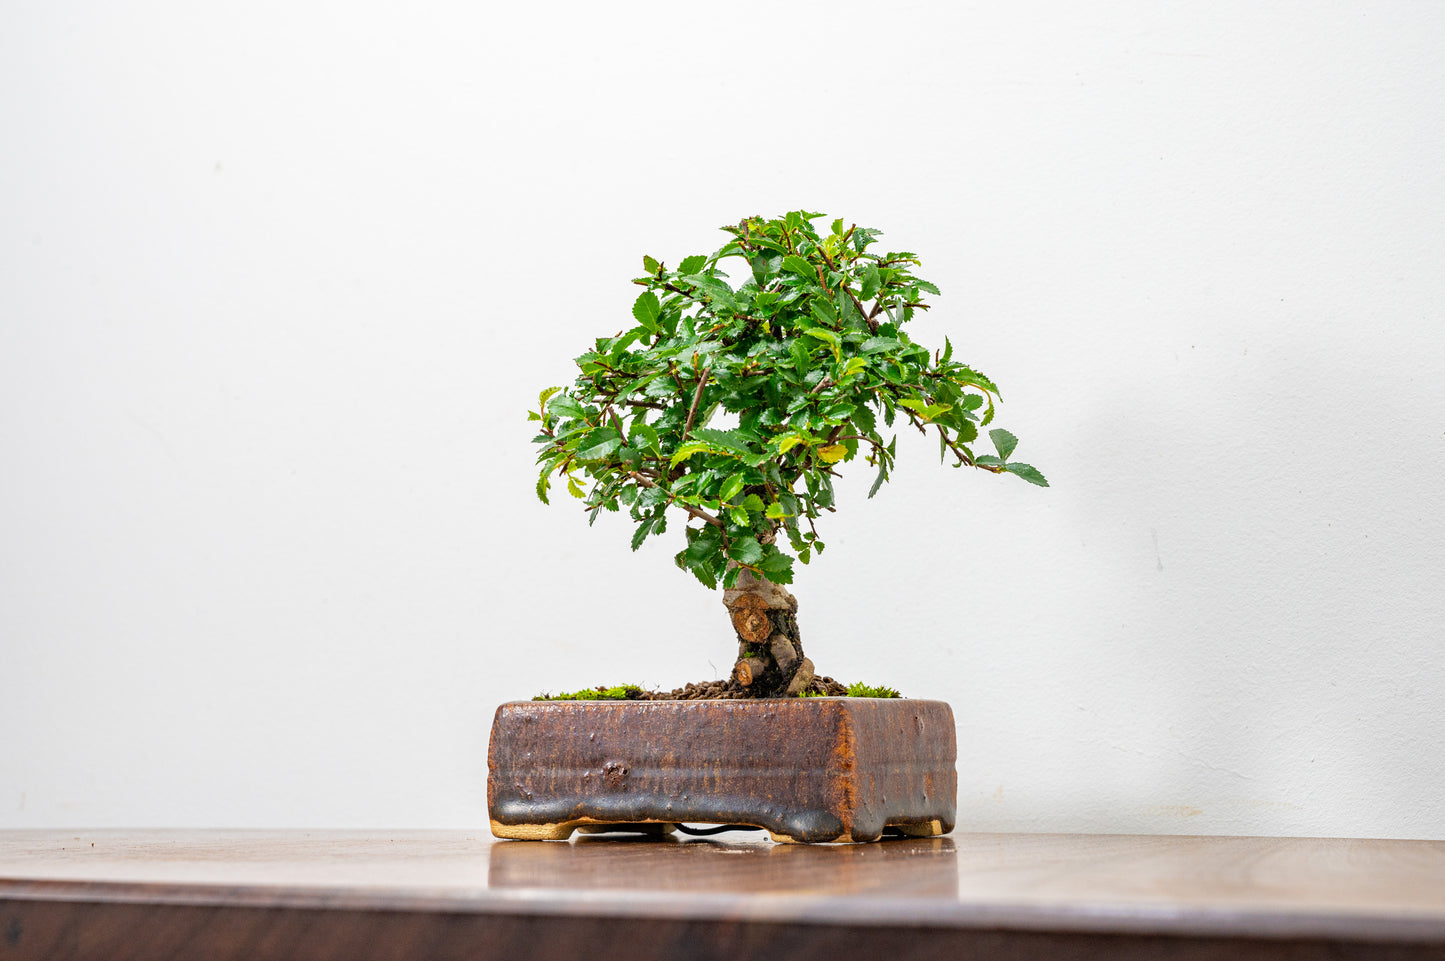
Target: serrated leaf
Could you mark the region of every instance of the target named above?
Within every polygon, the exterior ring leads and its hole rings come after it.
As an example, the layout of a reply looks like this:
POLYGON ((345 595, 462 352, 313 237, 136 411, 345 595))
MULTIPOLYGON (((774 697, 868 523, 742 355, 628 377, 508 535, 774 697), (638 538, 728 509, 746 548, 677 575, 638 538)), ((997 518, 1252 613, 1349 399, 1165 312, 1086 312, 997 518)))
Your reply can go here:
POLYGON ((749 493, 739 505, 749 512, 760 512, 765 510, 765 505, 760 496, 754 493, 749 493))
POLYGON ((718 499, 725 503, 729 501, 737 494, 741 491, 744 485, 744 475, 741 473, 736 473, 727 478, 722 484, 718 493, 718 499))
POLYGON ((591 433, 585 442, 587 446, 578 450, 576 456, 580 460, 587 461, 603 459, 619 448, 622 444, 622 436, 613 428, 601 428, 591 433))
POLYGON ((751 453, 750 443, 756 438, 740 430, 731 430, 725 431, 712 428, 698 428, 693 431, 694 437, 728 451, 745 454, 751 453))
POLYGON ((644 269, 650 275, 655 275, 661 270, 661 266, 659 262, 650 256, 644 254, 643 259, 644 269))
POLYGON ((634 552, 638 550, 643 542, 650 533, 656 515, 649 515, 640 522, 631 539, 631 548, 634 552))
POLYGON ((1018 444, 1017 437, 1005 429, 1000 428, 989 431, 989 435, 1001 459, 1006 462, 1018 444))
POLYGON ((847 453, 847 448, 840 444, 827 446, 818 448, 819 457, 825 464, 832 464, 837 462, 843 458, 847 453))
POLYGON ((881 285, 880 275, 876 264, 870 264, 864 272, 859 296, 862 301, 872 300, 877 294, 881 285))
POLYGON ((803 438, 795 434, 790 434, 782 437, 776 441, 779 453, 781 455, 785 454, 795 446, 803 442, 803 438))
POLYGON ((1020 477, 1033 484, 1043 487, 1050 487, 1043 474, 1030 465, 1017 462, 1005 464, 1005 470, 1020 477))
POLYGON ((549 399, 547 410, 554 415, 565 418, 574 419, 580 419, 585 416, 582 406, 572 397, 564 393, 559 393, 549 399))
POLYGON ((769 519, 781 519, 786 516, 786 512, 780 503, 776 501, 767 505, 765 512, 765 517, 769 519))
POLYGON ((640 422, 633 423, 629 437, 629 443, 635 447, 657 451, 659 447, 659 440, 656 430, 648 424, 640 422))
POLYGON ((802 333, 828 344, 832 349, 836 359, 840 354, 839 344, 839 339, 836 333, 827 329, 818 327, 812 327, 804 330, 802 333))
POLYGON ((547 400, 563 389, 559 386, 557 387, 549 387, 540 392, 539 397, 538 411, 546 410, 547 400))
POLYGON ((913 283, 922 290, 930 293, 936 296, 941 295, 941 291, 936 286, 929 282, 918 278, 913 278, 913 283))
POLYGON ((680 446, 671 459, 671 466, 675 467, 697 453, 713 451, 713 446, 705 442, 693 441, 680 446))
POLYGON ((727 283, 715 277, 698 274, 683 276, 682 280, 698 288, 710 301, 727 310, 735 309, 734 292, 727 283))
POLYGON ((980 455, 974 458, 975 463, 982 466, 1000 467, 1005 466, 1004 461, 993 455, 980 455))
POLYGON ((901 340, 891 337, 876 336, 869 338, 863 342, 860 348, 862 353, 869 354, 895 350, 904 346, 901 340))
POLYGON ((683 553, 686 561, 689 565, 704 562, 717 551, 721 544, 721 531, 715 526, 710 525, 700 529, 683 553))
POLYGON ((740 564, 751 566, 755 565, 763 558, 763 547, 753 536, 745 535, 731 539, 727 555, 740 564))
MULTIPOLYGON (((775 255, 761 253, 753 256, 749 262, 755 281, 760 288, 766 286, 773 275, 777 274, 781 266, 782 257, 775 255)), ((779 295, 775 292, 771 295, 775 298, 779 295)), ((761 295, 756 299, 761 302, 761 295)))
POLYGON ((804 258, 795 254, 786 256, 783 260, 783 268, 810 279, 816 279, 817 273, 815 267, 804 258))
POLYGON ((959 366, 951 373, 952 379, 961 384, 980 387, 995 395, 999 394, 997 386, 988 378, 984 375, 967 367, 959 366))
POLYGON ((649 332, 655 333, 659 330, 658 321, 661 311, 660 303, 656 295, 650 291, 644 291, 635 301, 632 310, 633 315, 649 332))
POLYGON ((679 274, 694 274, 701 270, 705 267, 707 260, 707 256, 699 254, 686 257, 681 262, 678 268, 679 274))
POLYGON ((774 550, 766 555, 758 566, 768 580, 777 584, 789 584, 793 582, 792 558, 787 554, 774 550))
POLYGON ((572 475, 568 473, 567 478, 567 485, 569 493, 576 498, 580 499, 585 498, 585 493, 572 475))
POLYGON ((811 367, 809 351, 804 342, 799 339, 794 339, 789 349, 795 370, 801 375, 807 373, 811 367))
POLYGON ((888 476, 887 466, 885 458, 879 456, 878 471, 874 481, 869 490, 867 497, 870 499, 877 493, 888 476))
POLYGON ((539 476, 535 489, 538 498, 545 504, 550 504, 547 494, 550 488, 550 473, 553 467, 552 463, 548 462, 543 468, 539 476))
POLYGON ((733 507, 729 509, 729 514, 732 520, 737 524, 745 527, 750 526, 751 520, 749 512, 745 509, 741 507, 733 507))

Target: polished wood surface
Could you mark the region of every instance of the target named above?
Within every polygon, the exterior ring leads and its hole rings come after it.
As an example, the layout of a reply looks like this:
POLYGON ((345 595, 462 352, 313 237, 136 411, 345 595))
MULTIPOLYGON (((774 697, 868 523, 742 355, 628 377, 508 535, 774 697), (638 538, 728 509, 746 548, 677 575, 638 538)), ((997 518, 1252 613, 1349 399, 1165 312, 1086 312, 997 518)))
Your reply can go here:
POLYGON ((569 842, 495 841, 481 832, 0 832, 0 958, 526 958, 819 958, 877 950, 894 959, 943 957, 1056 958, 1445 958, 1445 841, 959 834, 858 845, 777 845, 747 833, 684 841, 580 837, 569 842))

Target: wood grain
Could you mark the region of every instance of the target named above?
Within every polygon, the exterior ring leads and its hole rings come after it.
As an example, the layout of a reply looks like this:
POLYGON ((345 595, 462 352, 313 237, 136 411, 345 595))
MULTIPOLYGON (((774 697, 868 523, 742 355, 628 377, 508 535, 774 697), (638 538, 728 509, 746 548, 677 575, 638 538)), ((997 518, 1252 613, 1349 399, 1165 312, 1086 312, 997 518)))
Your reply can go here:
POLYGON ((803 847, 732 835, 706 840, 626 840, 592 836, 568 842, 506 842, 467 832, 0 832, 0 958, 453 958, 830 958, 879 954, 894 958, 1445 958, 1445 841, 955 834, 951 837, 803 847))

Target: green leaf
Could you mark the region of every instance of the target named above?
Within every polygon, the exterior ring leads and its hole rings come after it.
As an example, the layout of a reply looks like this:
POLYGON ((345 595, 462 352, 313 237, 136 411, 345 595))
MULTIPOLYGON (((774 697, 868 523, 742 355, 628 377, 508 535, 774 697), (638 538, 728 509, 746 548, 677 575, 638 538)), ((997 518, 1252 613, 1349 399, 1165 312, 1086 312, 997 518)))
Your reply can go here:
POLYGON ((766 506, 765 516, 769 519, 783 519, 786 515, 785 511, 780 503, 776 501, 766 506))
POLYGON ((583 409, 576 399, 564 393, 559 393, 549 399, 548 410, 553 414, 562 418, 575 419, 582 419, 585 415, 583 409))
POLYGON ((714 450, 711 444, 699 441, 691 441, 680 446, 671 459, 671 466, 675 467, 695 454, 714 450))
POLYGON ((706 267, 707 257, 699 254, 690 256, 683 259, 678 268, 679 274, 694 274, 706 267))
POLYGON ((770 278, 780 270, 782 258, 778 256, 761 253, 753 256, 750 261, 750 265, 754 279, 759 287, 767 286, 770 278))
POLYGON ((710 301, 727 310, 736 310, 734 291, 726 282, 718 278, 705 275, 694 274, 681 278, 686 282, 698 288, 706 297, 710 301))
POLYGON ((1001 467, 1005 466, 1005 462, 999 458, 992 455, 979 455, 974 460, 976 464, 984 466, 1001 467))
POLYGON ((1033 484, 1043 487, 1050 486, 1042 473, 1030 465, 1017 462, 1005 464, 1005 470, 1020 477, 1033 484))
POLYGON ((874 481, 869 490, 867 497, 870 499, 877 493, 888 476, 887 463, 885 458, 881 455, 878 456, 878 471, 874 481))
POLYGON ((840 354, 839 339, 835 332, 823 328, 815 327, 804 329, 803 334, 827 343, 832 349, 836 357, 840 354))
POLYGON ((550 480, 549 475, 554 465, 549 461, 543 468, 539 476, 535 489, 538 498, 545 504, 550 504, 547 494, 550 488, 550 480))
POLYGON ((640 522, 631 539, 631 548, 634 552, 638 550, 645 539, 651 532, 652 525, 655 519, 656 515, 649 515, 640 522))
POLYGON ((568 473, 567 478, 567 485, 569 493, 576 498, 580 499, 585 498, 585 493, 572 475, 568 473))
POLYGON ((765 505, 761 498, 756 493, 749 493, 739 505, 749 512, 760 512, 765 510, 765 505))
POLYGON ((660 272, 661 266, 659 262, 650 256, 644 254, 643 259, 644 269, 650 275, 655 275, 660 272))
POLYGON ((744 454, 751 453, 749 442, 754 439, 740 430, 725 431, 711 428, 698 428, 693 431, 694 437, 722 449, 744 454))
POLYGON ((921 289, 936 296, 941 295, 941 291, 936 286, 929 282, 918 278, 913 278, 913 283, 921 289))
POLYGON ((753 536, 745 535, 740 537, 734 537, 729 545, 728 556, 740 564, 751 566, 755 565, 763 558, 763 547, 753 536))
POLYGON ((789 349, 795 370, 801 375, 807 373, 811 366, 809 351, 804 342, 794 338, 789 349))
POLYGON ((860 349, 865 354, 869 354, 899 349, 904 345, 899 339, 891 337, 874 336, 863 342, 860 349))
POLYGON ((789 584, 793 582, 793 575, 792 558, 774 548, 762 560, 758 567, 769 581, 779 584, 789 584))
POLYGON ((720 529, 715 526, 709 525, 700 529, 692 538, 684 553, 686 561, 691 565, 705 561, 715 553, 721 545, 722 538, 720 529))
POLYGON ((860 299, 865 301, 873 299, 877 294, 881 285, 880 275, 876 264, 870 264, 864 272, 862 284, 859 295, 860 299))
POLYGON ((576 455, 578 459, 586 461, 603 459, 616 450, 622 445, 622 438, 619 432, 612 428, 600 428, 587 435, 587 447, 579 449, 576 455))
POLYGON ((661 311, 660 303, 656 295, 650 291, 644 291, 636 300, 632 309, 633 316, 650 332, 655 333, 659 330, 658 321, 661 311))
POLYGON ((1018 441, 1015 435, 1004 429, 998 428, 990 431, 989 435, 1001 459, 1007 461, 1017 445, 1018 441))
POLYGON ((749 512, 745 509, 741 507, 733 507, 729 509, 729 515, 735 523, 741 526, 746 527, 750 526, 751 520, 749 512))
POLYGON ((737 494, 741 491, 744 485, 744 475, 740 472, 730 476, 724 481, 719 490, 718 495, 719 500, 725 503, 729 501, 737 494))
POLYGON ((629 442, 632 446, 655 451, 659 450, 659 439, 656 430, 648 424, 638 421, 633 424, 629 436, 629 442))
POLYGON ((783 259, 783 268, 810 279, 816 279, 817 275, 816 269, 803 257, 796 255, 789 255, 783 259))

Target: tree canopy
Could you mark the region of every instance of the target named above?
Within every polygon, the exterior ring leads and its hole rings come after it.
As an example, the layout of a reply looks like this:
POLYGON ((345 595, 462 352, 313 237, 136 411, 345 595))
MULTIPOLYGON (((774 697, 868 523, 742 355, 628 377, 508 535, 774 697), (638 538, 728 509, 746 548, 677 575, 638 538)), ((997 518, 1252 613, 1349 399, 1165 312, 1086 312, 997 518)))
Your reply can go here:
POLYGON ((537 494, 545 503, 555 478, 591 513, 626 509, 635 523, 632 548, 666 529, 668 507, 687 514, 686 545, 675 560, 708 587, 731 587, 743 569, 777 584, 792 583, 794 557, 805 564, 825 549, 814 522, 835 508, 833 480, 842 465, 862 459, 876 470, 870 499, 895 468, 896 422, 937 436, 940 459, 1049 486, 1037 468, 1011 459, 1018 439, 1002 428, 988 431, 994 453, 976 453, 971 446, 994 417, 998 388, 987 376, 954 359, 951 342, 934 352, 913 342, 903 328, 939 289, 913 272, 920 262, 914 252, 871 252, 882 232, 834 220, 826 233, 813 226, 823 214, 795 211, 774 219, 752 217, 723 228, 731 238, 712 254, 687 256, 673 269, 647 256, 629 328, 601 339, 575 360, 580 373, 571 386, 545 389, 529 419, 540 421, 537 494), (739 260, 747 276, 734 287, 719 264, 739 260))

